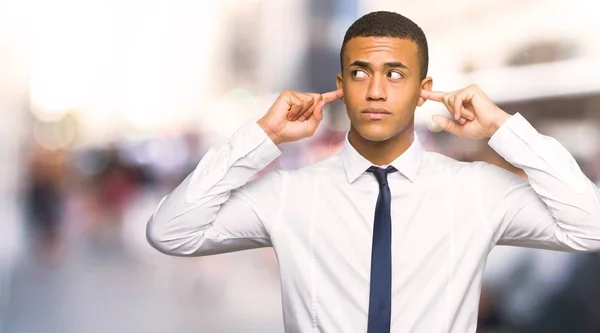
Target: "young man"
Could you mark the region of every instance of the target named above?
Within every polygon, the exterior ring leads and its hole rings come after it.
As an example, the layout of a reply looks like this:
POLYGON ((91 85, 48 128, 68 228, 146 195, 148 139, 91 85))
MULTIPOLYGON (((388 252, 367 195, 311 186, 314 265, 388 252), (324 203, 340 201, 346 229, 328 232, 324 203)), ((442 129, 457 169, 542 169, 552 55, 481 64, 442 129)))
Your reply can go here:
POLYGON ((450 93, 432 92, 432 79, 427 76, 428 49, 425 35, 415 23, 397 13, 373 12, 357 20, 347 31, 341 50, 342 73, 337 77, 337 91, 321 94, 284 91, 260 120, 243 125, 224 146, 212 148, 201 160, 196 170, 161 202, 146 229, 149 242, 158 250, 174 256, 201 256, 273 245, 280 265, 285 332, 475 332, 481 279, 487 256, 494 245, 501 244, 571 251, 600 251, 600 195, 597 187, 583 174, 571 155, 556 140, 540 134, 519 114, 511 116, 496 106, 476 85, 450 93), (414 111, 428 99, 445 104, 457 121, 438 116, 434 120, 447 131, 464 138, 489 139, 489 143, 503 158, 527 172, 528 182, 489 163, 462 163, 438 154, 424 151, 414 134, 414 111), (296 141, 311 136, 321 120, 323 105, 342 97, 352 124, 342 151, 323 162, 297 170, 271 172, 250 182, 251 177, 280 155, 279 143, 296 141))

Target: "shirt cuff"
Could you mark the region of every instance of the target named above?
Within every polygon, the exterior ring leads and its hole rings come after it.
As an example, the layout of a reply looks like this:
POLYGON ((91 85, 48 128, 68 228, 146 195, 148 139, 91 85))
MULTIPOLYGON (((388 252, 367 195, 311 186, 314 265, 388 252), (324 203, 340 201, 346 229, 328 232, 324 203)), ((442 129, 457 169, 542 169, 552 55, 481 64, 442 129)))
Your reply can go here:
POLYGON ((516 113, 507 120, 492 136, 488 142, 489 146, 505 159, 510 162, 513 156, 522 152, 531 150, 531 146, 540 135, 538 131, 519 113, 516 113))
POLYGON ((251 177, 264 168, 279 156, 281 152, 260 126, 254 121, 247 121, 232 135, 224 146, 211 148, 204 156, 193 172, 187 187, 186 198, 187 203, 197 202, 217 184, 224 179, 233 167, 238 166, 235 173, 231 174, 230 184, 238 184, 228 190, 233 190, 236 186, 240 186, 247 182, 251 177))
POLYGON ((248 120, 232 135, 228 142, 228 143, 232 149, 232 156, 236 156, 233 160, 240 157, 245 157, 255 169, 261 170, 282 154, 281 151, 260 126, 253 120, 248 120))

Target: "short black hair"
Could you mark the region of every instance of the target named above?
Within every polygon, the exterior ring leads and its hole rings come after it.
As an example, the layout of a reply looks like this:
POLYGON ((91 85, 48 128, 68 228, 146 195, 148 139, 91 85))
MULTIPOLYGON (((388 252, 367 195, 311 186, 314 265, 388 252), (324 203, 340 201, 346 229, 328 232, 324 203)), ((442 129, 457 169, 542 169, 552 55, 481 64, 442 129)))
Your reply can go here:
POLYGON ((386 11, 377 11, 366 14, 355 21, 348 29, 345 34, 340 53, 340 63, 343 73, 343 56, 346 44, 352 39, 356 37, 391 37, 413 41, 417 46, 420 65, 420 80, 426 77, 428 69, 428 46, 426 36, 420 27, 410 19, 398 13, 386 11))

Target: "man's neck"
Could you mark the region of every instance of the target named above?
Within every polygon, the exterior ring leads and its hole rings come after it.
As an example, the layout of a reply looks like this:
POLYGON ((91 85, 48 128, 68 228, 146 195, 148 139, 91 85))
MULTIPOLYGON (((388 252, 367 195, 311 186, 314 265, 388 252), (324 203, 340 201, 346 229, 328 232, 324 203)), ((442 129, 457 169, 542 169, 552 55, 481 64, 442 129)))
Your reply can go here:
POLYGON ((409 126, 403 130, 403 131, 392 137, 384 141, 371 141, 362 137, 354 127, 351 127, 348 138, 350 143, 358 153, 373 164, 378 166, 391 164, 394 160, 403 154, 411 145, 414 139, 414 133, 413 126, 409 126))

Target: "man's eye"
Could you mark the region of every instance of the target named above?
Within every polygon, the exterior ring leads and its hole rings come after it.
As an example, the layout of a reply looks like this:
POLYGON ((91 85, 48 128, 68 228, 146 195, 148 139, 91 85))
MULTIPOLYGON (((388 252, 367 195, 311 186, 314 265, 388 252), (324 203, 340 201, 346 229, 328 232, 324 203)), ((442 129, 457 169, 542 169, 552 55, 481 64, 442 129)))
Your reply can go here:
POLYGON ((398 72, 393 71, 388 73, 388 77, 394 79, 399 79, 403 77, 403 75, 402 74, 398 72))
POLYGON ((365 72, 362 70, 353 70, 351 73, 353 77, 358 78, 362 78, 367 76, 365 72))

